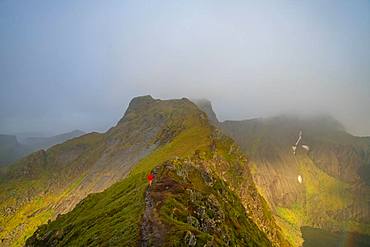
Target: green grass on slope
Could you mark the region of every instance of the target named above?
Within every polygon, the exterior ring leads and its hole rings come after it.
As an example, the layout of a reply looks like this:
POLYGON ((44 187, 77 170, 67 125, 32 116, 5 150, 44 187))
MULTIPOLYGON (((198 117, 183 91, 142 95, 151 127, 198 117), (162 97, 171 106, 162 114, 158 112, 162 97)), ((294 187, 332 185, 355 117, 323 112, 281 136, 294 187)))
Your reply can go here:
MULTIPOLYGON (((203 246, 207 243, 211 246, 272 246, 267 238, 246 214, 244 208, 239 199, 228 187, 224 182, 194 167, 194 163, 185 165, 183 161, 175 160, 171 165, 177 168, 167 169, 168 163, 161 166, 153 187, 152 196, 154 200, 154 205, 158 205, 157 215, 158 219, 166 228, 163 246, 185 246, 184 237, 190 231, 197 239, 197 246, 203 246), (169 190, 162 184, 170 182, 171 186, 169 190)), ((90 195, 76 206, 70 213, 58 217, 57 220, 41 227, 27 243, 32 246, 43 246, 55 243, 59 246, 136 246, 140 236, 140 225, 145 206, 144 195, 147 185, 144 172, 131 175, 122 181, 112 186, 102 193, 90 195)))
POLYGON ((183 157, 190 156, 197 150, 205 150, 209 147, 210 143, 211 129, 207 126, 195 126, 190 128, 183 131, 173 140, 169 143, 161 147, 141 160, 138 164, 134 166, 133 171, 132 169, 131 174, 135 174, 143 172, 148 172, 156 166, 165 161, 177 157, 183 157))
POLYGON ((262 231, 264 231, 275 246, 290 246, 286 239, 284 239, 280 228, 276 223, 275 219, 272 214, 271 210, 266 201, 258 192, 257 187, 256 187, 251 174, 250 167, 254 164, 249 163, 245 155, 241 153, 239 147, 232 139, 225 136, 221 133, 215 135, 214 142, 216 149, 216 154, 223 158, 216 166, 212 166, 214 171, 227 182, 231 189, 239 195, 245 208, 249 212, 256 223, 262 231), (224 159, 226 163, 222 161, 224 159))
POLYGON ((285 212, 281 212, 279 209, 278 212, 278 216, 275 217, 277 223, 282 230, 283 235, 289 242, 292 246, 302 246, 303 241, 302 234, 299 228, 295 225, 294 225, 287 221, 288 220, 284 218, 283 219, 281 215, 285 212))
POLYGON ((145 177, 147 172, 154 166, 163 161, 178 156, 185 156, 190 154, 195 150, 206 143, 210 130, 204 114, 199 111, 195 105, 186 100, 179 100, 165 101, 153 100, 149 105, 138 102, 138 107, 133 106, 128 115, 123 118, 118 125, 106 134, 91 133, 55 146, 36 156, 32 155, 19 162, 0 171, 0 221, 0 239, 9 238, 9 244, 17 241, 17 245, 21 245, 25 238, 34 231, 39 224, 44 223, 49 219, 55 217, 55 212, 52 208, 62 197, 71 192, 69 188, 69 183, 79 182, 79 177, 84 175, 90 164, 94 163, 105 149, 105 137, 118 137, 128 129, 136 130, 138 126, 151 127, 166 120, 166 127, 157 140, 162 146, 149 157, 140 162, 140 168, 130 176, 144 172, 141 176, 145 177), (38 202, 39 198, 42 198, 42 202, 38 202))
POLYGON ((127 178, 120 182, 115 184, 102 193, 92 194, 78 204, 70 213, 60 216, 54 221, 47 225, 44 225, 39 228, 31 239, 36 236, 45 234, 45 231, 50 232, 51 237, 47 243, 35 241, 32 245, 41 246, 50 244, 54 241, 58 241, 58 246, 78 246, 101 245, 105 244, 112 246, 135 246, 139 233, 138 225, 145 205, 143 200, 144 194, 147 184, 144 173, 138 173, 127 178))
MULTIPOLYGON (((134 167, 129 176, 122 181, 112 186, 102 193, 89 196, 76 207, 76 209, 65 215, 60 216, 59 219, 50 224, 50 229, 66 229, 57 233, 64 237, 61 245, 65 244, 74 245, 80 245, 88 244, 90 240, 96 243, 101 243, 108 239, 111 241, 129 246, 138 239, 139 229, 138 225, 144 210, 144 206, 143 197, 147 183, 146 180, 146 174, 153 168, 164 161, 175 158, 176 156, 183 157, 190 156, 198 149, 204 149, 209 146, 209 139, 211 131, 209 126, 196 123, 191 127, 184 130, 180 133, 170 142, 156 150, 140 161, 134 167), (114 216, 115 220, 119 225, 111 224, 113 219, 103 220, 108 210, 112 215, 123 210, 124 214, 120 213, 114 216), (103 201, 99 200, 102 198, 111 198, 111 202, 103 201), (96 239, 96 236, 107 236, 103 239, 96 239), (69 222, 77 222, 69 226, 69 222), (68 232, 65 237, 63 231, 68 232), (116 234, 120 237, 115 240, 116 234), (68 233, 72 228, 73 232, 68 233), (82 216, 78 216, 81 212, 82 216), (110 234, 115 232, 115 235, 110 234)), ((38 230, 39 234, 46 230, 46 224, 38 230)))
POLYGON ((277 217, 283 219, 279 223, 289 240, 297 245, 302 242, 297 234, 302 226, 322 227, 338 231, 355 231, 361 233, 370 234, 370 226, 351 221, 345 220, 338 221, 333 216, 332 212, 343 210, 351 205, 353 200, 353 196, 350 191, 350 185, 329 175, 315 165, 308 157, 302 156, 298 156, 297 161, 299 165, 299 169, 303 179, 303 183, 305 187, 305 202, 297 203, 288 208, 276 207, 277 217))
POLYGON ((343 209, 348 206, 352 200, 352 196, 350 192, 350 185, 347 184, 329 175, 316 166, 311 160, 307 159, 303 159, 299 164, 301 173, 304 178, 303 182, 305 186, 306 192, 307 208, 309 211, 314 209, 318 207, 317 202, 321 203, 319 205, 321 207, 327 211, 343 209))
POLYGON ((26 239, 32 235, 39 225, 45 224, 48 220, 53 218, 56 214, 53 206, 67 196, 80 184, 83 177, 79 172, 72 172, 77 163, 81 161, 78 157, 71 165, 70 176, 63 170, 68 168, 55 168, 58 164, 57 159, 58 155, 64 151, 79 149, 80 150, 88 150, 101 140, 101 134, 91 133, 55 146, 46 151, 39 151, 34 153, 6 168, 0 179, 0 240, 3 239, 6 246, 23 246, 26 239))
POLYGON ((55 195, 49 195, 35 197, 30 201, 25 204, 18 209, 17 214, 9 218, 1 218, 0 225, 4 226, 0 234, 0 238, 7 240, 10 236, 10 234, 15 234, 15 241, 11 243, 7 243, 6 245, 17 246, 23 246, 27 238, 31 236, 37 228, 39 226, 46 223, 50 219, 54 217, 55 213, 54 209, 49 205, 54 205, 58 203, 61 199, 69 195, 73 189, 77 187, 81 183, 83 176, 72 183, 66 190, 59 194, 55 195))
POLYGON ((320 169, 309 159, 303 159, 300 165, 300 170, 303 175, 303 180, 306 190, 306 213, 305 224, 311 226, 317 227, 318 226, 323 226, 328 229, 336 230, 353 231, 361 233, 370 234, 370 225, 352 221, 350 220, 336 220, 331 216, 331 212, 334 212, 338 210, 343 210, 351 206, 351 205, 354 200, 354 196, 351 192, 351 186, 344 182, 329 175, 320 169))
MULTIPOLYGON (((32 246, 44 246, 55 242, 60 246, 92 246, 99 245, 122 246, 136 246, 140 233, 140 223, 145 209, 144 196, 147 187, 146 176, 150 170, 166 161, 176 159, 189 159, 196 153, 204 157, 217 168, 221 159, 228 177, 234 188, 239 188, 238 184, 242 182, 241 165, 245 163, 244 157, 231 147, 233 143, 231 139, 222 138, 217 142, 216 161, 210 161, 212 157, 210 150, 212 145, 214 130, 204 120, 200 120, 198 115, 193 118, 188 118, 182 124, 181 130, 167 142, 138 162, 133 168, 127 178, 113 185, 103 192, 90 195, 82 201, 69 213, 58 217, 56 221, 40 227, 36 232, 27 242, 32 246), (204 152, 195 152, 199 150, 204 152)), ((200 193, 202 198, 194 202, 194 207, 207 207, 211 205, 203 202, 212 194, 216 198, 217 206, 225 215, 220 234, 208 230, 191 225, 183 216, 191 214, 190 208, 186 208, 190 195, 181 193, 175 193, 171 195, 165 192, 161 193, 164 200, 159 215, 161 221, 170 226, 169 243, 180 243, 184 238, 184 231, 194 231, 200 243, 214 239, 214 244, 231 243, 236 243, 240 246, 246 246, 243 241, 255 246, 266 246, 270 244, 266 237, 251 220, 255 220, 254 214, 246 215, 245 209, 241 203, 240 198, 232 192, 224 182, 216 182, 212 188, 205 184, 198 172, 192 174, 189 185, 192 190, 200 193), (180 214, 172 214, 177 206, 180 214), (226 240, 222 236, 222 230, 225 230, 226 240)), ((267 206, 263 204, 261 208, 261 219, 266 216, 272 218, 270 211, 266 212, 267 206)), ((250 175, 248 175, 249 187, 244 189, 249 191, 254 185, 250 175)), ((211 211, 207 213, 209 219, 213 220, 215 215, 211 211)), ((167 177, 178 179, 174 174, 166 174, 167 177)), ((176 181, 181 184, 187 184, 187 181, 176 181)), ((258 195, 256 191, 252 193, 258 195)))
MULTIPOLYGON (((146 174, 155 167, 166 161, 179 157, 190 159, 198 149, 209 152, 212 130, 208 125, 195 124, 183 130, 173 139, 144 158, 135 165, 128 177, 112 186, 101 193, 90 195, 82 201, 69 213, 58 217, 56 221, 40 227, 27 243, 33 246, 40 246, 47 245, 53 242, 61 246, 93 246, 98 245, 121 246, 136 246, 140 236, 140 224, 145 208, 144 195, 147 187, 146 174)), ((161 174, 165 177, 173 179, 202 197, 192 201, 189 190, 180 191, 170 194, 165 191, 160 192, 161 206, 158 217, 165 225, 170 226, 165 246, 183 246, 184 235, 189 231, 193 232, 198 239, 198 243, 212 243, 218 245, 229 243, 234 243, 240 246, 262 246, 269 246, 270 243, 265 234, 261 232, 252 220, 247 216, 238 196, 231 192, 223 181, 215 182, 213 187, 206 184, 199 170, 190 167, 190 181, 183 181, 174 173, 161 174), (215 204, 223 223, 216 223, 215 212, 206 210, 207 218, 209 225, 190 225, 186 216, 199 217, 199 215, 191 215, 191 209, 212 207, 212 200, 215 204), (208 203, 204 202, 208 199, 208 203)), ((220 154, 227 160, 233 161, 234 157, 229 156, 228 151, 222 151, 219 147, 220 154)), ((211 159, 211 156, 207 155, 206 159, 211 159)), ((199 218, 197 222, 203 222, 199 218)))

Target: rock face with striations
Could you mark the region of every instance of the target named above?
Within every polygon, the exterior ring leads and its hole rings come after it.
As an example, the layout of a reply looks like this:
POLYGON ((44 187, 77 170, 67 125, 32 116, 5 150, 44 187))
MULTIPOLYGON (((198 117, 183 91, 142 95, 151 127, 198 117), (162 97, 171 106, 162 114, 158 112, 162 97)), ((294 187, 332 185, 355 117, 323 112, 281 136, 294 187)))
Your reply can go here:
POLYGON ((353 220, 364 223, 370 222, 369 207, 361 198, 369 198, 370 192, 365 177, 370 176, 364 172, 370 165, 369 161, 370 153, 370 139, 355 137, 345 132, 341 126, 333 119, 326 117, 319 117, 307 119, 287 116, 277 117, 277 118, 241 121, 227 121, 222 124, 222 128, 239 143, 243 150, 250 158, 256 168, 254 175, 257 185, 264 189, 265 194, 272 205, 276 207, 290 208, 294 205, 301 205, 308 216, 305 224, 314 224, 340 230, 342 221, 349 221, 353 220), (310 147, 308 151, 299 146, 295 156, 290 148, 295 142, 301 129, 303 131, 302 143, 310 147), (297 179, 301 175, 304 181, 301 185, 297 179), (325 202, 325 197, 333 199, 325 202), (332 221, 331 226, 327 221, 332 221))
MULTIPOLYGON (((240 145, 242 152, 247 155, 253 178, 259 190, 273 209, 275 217, 282 227, 287 236, 294 245, 302 245, 300 226, 311 226, 333 231, 351 231, 369 234, 370 213, 370 137, 356 137, 348 134, 339 122, 329 116, 301 117, 285 115, 273 118, 218 122, 217 126, 240 145), (292 153, 292 145, 296 142, 300 131, 303 131, 301 144, 308 146, 309 151, 299 145, 296 156, 292 153), (302 179, 300 183, 298 176, 302 179)), ((204 111, 213 118, 215 114, 207 112, 212 108, 208 105, 204 111)))

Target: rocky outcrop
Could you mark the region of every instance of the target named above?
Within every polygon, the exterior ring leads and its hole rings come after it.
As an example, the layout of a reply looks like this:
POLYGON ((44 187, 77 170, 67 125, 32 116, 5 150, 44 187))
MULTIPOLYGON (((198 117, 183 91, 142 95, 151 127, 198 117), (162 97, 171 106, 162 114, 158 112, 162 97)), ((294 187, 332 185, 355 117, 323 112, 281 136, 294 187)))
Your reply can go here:
POLYGON ((208 117, 208 120, 213 124, 217 126, 219 123, 219 122, 215 113, 213 110, 212 105, 210 101, 206 99, 193 99, 192 101, 197 105, 199 109, 206 113, 208 117))
POLYGON ((178 236, 179 239, 183 239, 184 246, 231 246, 271 246, 271 244, 266 236, 257 226, 253 221, 254 218, 248 215, 245 210, 239 199, 228 187, 226 183, 217 178, 216 174, 207 172, 206 164, 201 159, 195 158, 194 159, 176 160, 168 162, 157 168, 158 175, 155 180, 151 194, 157 212, 165 212, 158 216, 165 228, 164 245, 157 246, 170 246, 171 239, 178 236), (179 232, 180 225, 187 225, 187 230, 183 230, 179 232))

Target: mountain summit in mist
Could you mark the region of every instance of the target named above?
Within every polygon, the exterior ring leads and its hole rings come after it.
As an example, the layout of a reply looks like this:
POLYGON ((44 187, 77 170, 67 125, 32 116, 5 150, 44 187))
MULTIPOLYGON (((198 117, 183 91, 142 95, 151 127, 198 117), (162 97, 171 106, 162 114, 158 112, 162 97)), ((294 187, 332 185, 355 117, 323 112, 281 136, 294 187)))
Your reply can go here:
POLYGON ((54 219, 52 223, 38 228, 36 232, 27 242, 27 246, 60 245, 81 245, 111 243, 128 246, 137 245, 169 246, 177 242, 181 245, 192 244, 226 245, 224 244, 240 245, 289 246, 283 237, 265 201, 257 192, 244 156, 238 151, 235 143, 209 124, 206 114, 198 109, 196 105, 187 99, 173 100, 156 100, 147 95, 132 100, 124 116, 115 127, 103 134, 91 133, 71 140, 44 151, 37 152, 16 163, 3 172, 1 176, 1 187, 6 189, 1 191, 2 224, 7 222, 1 232, 2 242, 11 245, 20 245, 42 224, 54 219), (157 175, 152 190, 147 190, 146 175, 151 170, 157 175), (90 193, 103 192, 94 195, 90 193))
POLYGON ((193 102, 187 99, 165 100, 153 99, 150 95, 133 98, 120 122, 105 133, 89 133, 44 150, 38 151, 0 170, 0 236, 2 243, 8 246, 76 246, 99 245, 124 246, 300 246, 307 235, 306 226, 332 232, 355 232, 364 236, 369 233, 369 186, 367 182, 370 149, 368 138, 358 138, 346 133, 336 121, 328 117, 304 118, 285 116, 268 119, 219 122, 209 101, 203 100, 193 102), (302 130, 302 142, 309 146, 309 150, 301 149, 294 155, 291 149, 297 138, 302 130), (150 172, 155 175, 152 187, 148 187, 146 177, 150 172))
MULTIPOLYGON (((215 122, 217 126, 227 135, 234 139, 248 159, 253 178, 260 192, 268 202, 274 213, 287 238, 295 245, 301 245, 303 241, 300 228, 307 226, 333 231, 345 231, 369 234, 370 213, 370 137, 356 137, 346 132, 342 124, 332 117, 325 115, 306 116, 288 115, 282 115, 276 117, 233 121, 215 122), (306 148, 299 147, 296 154, 293 153, 292 147, 302 132, 302 143, 306 148)), ((207 113, 212 108, 208 103, 206 107, 202 104, 198 107, 205 108, 207 113)), ((215 112, 210 112, 211 117, 215 119, 215 112)))

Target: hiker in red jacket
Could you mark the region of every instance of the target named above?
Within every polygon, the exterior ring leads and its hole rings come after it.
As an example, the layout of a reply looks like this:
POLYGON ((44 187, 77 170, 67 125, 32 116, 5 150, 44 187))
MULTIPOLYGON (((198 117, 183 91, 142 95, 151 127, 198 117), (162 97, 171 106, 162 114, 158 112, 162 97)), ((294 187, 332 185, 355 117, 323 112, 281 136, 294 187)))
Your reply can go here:
POLYGON ((149 186, 151 187, 152 182, 154 178, 154 174, 153 176, 152 172, 150 172, 147 177, 148 183, 149 181, 149 186))

